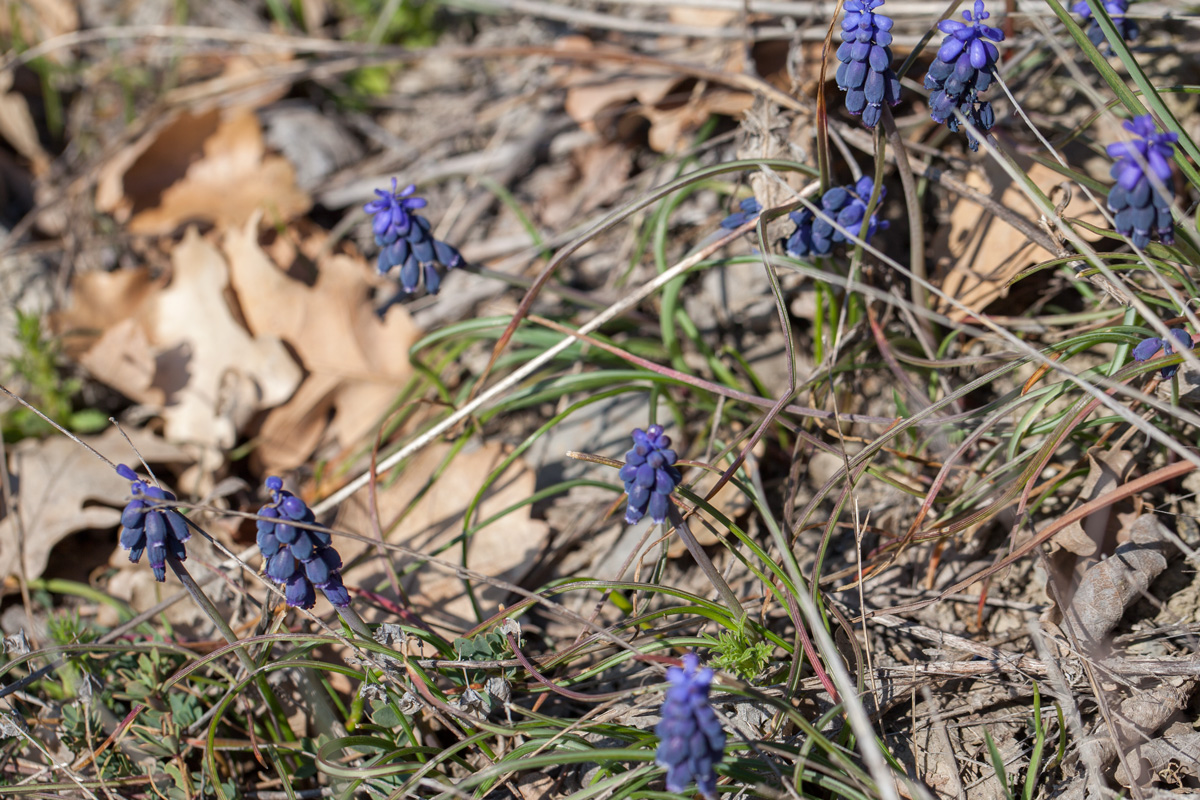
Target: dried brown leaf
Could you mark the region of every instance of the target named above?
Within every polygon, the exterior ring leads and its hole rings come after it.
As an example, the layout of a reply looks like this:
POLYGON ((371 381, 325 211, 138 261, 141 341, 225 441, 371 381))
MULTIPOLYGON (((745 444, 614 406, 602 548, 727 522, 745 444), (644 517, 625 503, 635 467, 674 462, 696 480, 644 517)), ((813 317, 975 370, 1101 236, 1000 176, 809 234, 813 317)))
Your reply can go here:
POLYGON ((14 72, 4 70, 0 75, 0 135, 22 156, 30 162, 32 172, 36 175, 41 175, 49 164, 49 156, 41 145, 36 126, 26 100, 20 93, 11 91, 14 72))
POLYGON ((1115 776, 1118 782, 1127 787, 1135 783, 1143 786, 1153 775, 1157 779, 1184 785, 1184 776, 1194 778, 1200 775, 1200 733, 1188 733, 1175 736, 1168 736, 1133 747, 1127 755, 1126 760, 1138 774, 1131 777, 1123 765, 1118 767, 1115 776))
POLYGON ((157 408, 164 420, 164 435, 169 441, 189 445, 202 473, 222 463, 222 451, 234 445, 240 431, 255 413, 287 401, 301 381, 301 371, 279 340, 269 336, 253 337, 235 318, 225 297, 228 281, 226 264, 219 251, 191 228, 172 253, 173 274, 168 287, 145 283, 138 276, 95 276, 78 287, 71 306, 55 319, 60 330, 77 331, 95 324, 104 330, 78 358, 97 378, 138 402, 157 408), (108 297, 127 280, 143 294, 139 302, 118 303, 111 314, 96 310, 96 298, 108 297), (118 314, 130 315, 113 321, 118 314))
MULTIPOLYGON (((979 312, 992 302, 1008 295, 1010 281, 1023 269, 1051 256, 1015 229, 971 201, 959 198, 955 200, 950 213, 950 224, 940 228, 930 248, 930 255, 936 262, 942 290, 973 311, 979 312)), ((996 196, 999 204, 1036 223, 1041 213, 1030 203, 1020 185, 1016 184, 1000 166, 989 160, 983 166, 984 175, 973 170, 965 177, 965 183, 985 194, 996 196)), ((1067 216, 1080 218, 1102 227, 1106 224, 1099 212, 1076 186, 1070 201, 1062 213, 1067 216)), ((1061 175, 1040 164, 1027 160, 1018 162, 1032 181, 1049 195, 1064 180, 1061 175)), ((958 322, 968 314, 939 300, 939 311, 958 322)), ((1085 240, 1093 241, 1095 237, 1080 229, 1085 240)))
POLYGON ((308 374, 292 400, 268 414, 262 428, 257 456, 271 469, 284 470, 305 462, 322 440, 344 447, 357 443, 374 429, 412 373, 407 351, 421 333, 403 308, 395 305, 381 321, 370 305, 371 270, 362 260, 343 255, 330 255, 319 261, 316 284, 311 287, 288 276, 258 244, 257 218, 243 228, 229 232, 224 243, 230 263, 232 281, 248 326, 257 336, 277 336, 292 346, 308 374))
MULTIPOLYGON (((462 533, 463 516, 477 489, 506 456, 501 445, 490 443, 458 454, 387 539, 435 555, 462 533)), ((528 506, 515 510, 475 533, 470 541, 467 567, 514 583, 521 578, 544 545, 549 529, 545 522, 531 518, 528 506)), ((474 615, 460 579, 428 566, 409 577, 406 586, 417 612, 435 621, 461 627, 474 625, 474 615)), ((396 482, 379 488, 379 516, 385 532, 425 486, 450 451, 450 445, 438 444, 426 448, 410 462, 396 482)), ((534 490, 535 474, 519 459, 494 483, 479 508, 474 521, 482 520, 529 497, 534 490)), ((360 492, 341 506, 336 527, 371 537, 372 530, 366 504, 366 492, 360 492)), ((486 614, 494 613, 508 592, 481 585, 475 589, 486 614)), ((350 541, 338 545, 345 561, 369 547, 364 544, 350 541)), ((452 549, 440 553, 441 558, 459 563, 462 545, 454 543, 452 549)))
POLYGON ((244 107, 223 112, 215 109, 195 116, 183 112, 152 131, 104 167, 98 180, 96 207, 128 222, 130 232, 142 234, 168 234, 190 221, 203 221, 226 227, 243 225, 258 209, 266 210, 273 220, 288 221, 311 208, 311 198, 296 186, 294 169, 284 157, 266 153, 262 129, 253 111, 244 107))
POLYGON ((1112 556, 1092 566, 1086 571, 1072 600, 1067 618, 1080 626, 1085 634, 1094 641, 1099 641, 1119 623, 1127 607, 1143 594, 1158 575, 1166 569, 1165 542, 1161 524, 1153 514, 1146 514, 1136 520, 1131 527, 1129 541, 1117 547, 1112 556))
MULTIPOLYGON (((1099 497, 1124 481, 1126 474, 1131 463, 1133 454, 1126 450, 1111 450, 1101 447, 1092 447, 1087 452, 1089 471, 1072 508, 1082 505, 1099 497)), ((1110 506, 1084 519, 1070 524, 1053 537, 1051 541, 1080 556, 1091 556, 1097 551, 1111 523, 1117 520, 1117 516, 1110 506)))

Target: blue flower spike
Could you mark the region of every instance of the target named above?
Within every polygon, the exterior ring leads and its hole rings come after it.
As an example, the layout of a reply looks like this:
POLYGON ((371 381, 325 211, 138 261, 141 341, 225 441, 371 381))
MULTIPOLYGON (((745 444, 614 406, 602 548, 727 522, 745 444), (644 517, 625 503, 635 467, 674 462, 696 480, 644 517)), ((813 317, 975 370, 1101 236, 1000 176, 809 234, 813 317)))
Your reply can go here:
POLYGON ((308 609, 316 603, 315 589, 319 587, 334 606, 345 607, 350 604, 350 597, 340 575, 341 558, 331 544, 331 537, 328 532, 295 526, 293 522, 315 524, 314 514, 301 499, 284 489, 280 477, 272 476, 264 482, 272 501, 259 510, 258 515, 266 518, 257 521, 257 544, 265 561, 267 578, 285 587, 285 599, 289 606, 308 609))
MULTIPOLYGON (((924 81, 924 87, 931 90, 929 99, 930 115, 934 121, 946 124, 950 130, 957 132, 960 126, 954 112, 956 108, 977 130, 987 133, 994 126, 995 118, 990 102, 980 100, 979 94, 987 90, 993 81, 999 52, 994 43, 1005 40, 1003 32, 982 22, 990 16, 982 0, 974 0, 974 14, 969 10, 962 12, 966 23, 955 20, 944 20, 937 26, 946 35, 924 81)), ((968 135, 968 145, 972 151, 978 150, 978 141, 968 135)))
MULTIPOLYGON (((1112 20, 1117 30, 1124 41, 1131 41, 1139 35, 1139 27, 1135 21, 1125 16, 1128 10, 1129 0, 1103 0, 1103 6, 1112 20)), ((1097 19, 1093 15, 1087 0, 1081 0, 1072 6, 1072 11, 1080 16, 1089 23, 1086 33, 1092 44, 1099 48, 1106 42, 1106 38, 1097 19)), ((1106 47, 1107 51, 1111 54, 1111 47, 1106 47)))
POLYGON ((166 504, 178 500, 174 494, 141 481, 129 466, 122 464, 115 469, 122 479, 130 481, 130 491, 133 498, 122 511, 120 536, 120 545, 129 552, 130 562, 137 563, 146 552, 156 581, 165 582, 167 556, 183 561, 187 558, 185 544, 192 537, 185 518, 177 509, 166 504))
POLYGON ((1171 207, 1174 197, 1170 165, 1178 135, 1173 132, 1159 133, 1151 115, 1143 115, 1124 122, 1122 127, 1135 138, 1107 145, 1107 154, 1116 159, 1109 174, 1118 182, 1109 192, 1107 206, 1114 214, 1115 228, 1120 234, 1129 238, 1136 247, 1145 248, 1155 236, 1164 244, 1171 245, 1174 241, 1171 207), (1154 185, 1149 177, 1152 172, 1158 186, 1154 185))
MULTIPOLYGON (((835 244, 853 241, 828 220, 833 220, 854 237, 858 236, 874 186, 872 178, 864 175, 856 184, 832 188, 824 194, 821 200, 822 218, 809 209, 791 212, 789 216, 796 227, 785 243, 785 249, 788 255, 797 258, 830 254, 835 244)), ((878 209, 886 195, 886 188, 881 187, 878 204, 869 221, 866 239, 889 226, 887 221, 878 219, 878 209)))
POLYGON ((667 671, 669 686, 662 705, 662 719, 655 729, 660 741, 656 754, 656 764, 667 769, 666 786, 670 792, 683 792, 693 780, 700 794, 709 800, 717 799, 715 767, 723 757, 726 735, 719 720, 710 705, 709 696, 713 675, 711 668, 699 669, 699 659, 693 652, 683 656, 683 667, 670 667, 667 671))
POLYGON ((645 430, 638 428, 631 433, 635 446, 626 453, 626 462, 619 472, 619 476, 624 483, 628 501, 624 519, 627 524, 636 524, 648 513, 655 524, 662 524, 666 519, 671 495, 683 476, 675 466, 677 458, 675 451, 670 448, 671 440, 663 432, 662 425, 651 425, 645 430))
POLYGON ((734 230, 755 219, 761 214, 763 207, 755 197, 742 199, 739 204, 739 211, 724 218, 718 225, 723 229, 734 230))
POLYGON ((376 244, 381 248, 377 264, 379 274, 384 275, 399 267, 398 279, 404 292, 410 295, 418 289, 423 278, 427 293, 438 294, 443 274, 437 269, 450 270, 464 263, 461 254, 452 246, 433 237, 429 221, 414 212, 427 205, 426 199, 414 196, 415 185, 410 185, 397 193, 397 180, 393 177, 391 190, 375 190, 378 199, 366 204, 363 210, 373 216, 373 228, 376 244))
POLYGON ((894 106, 899 102, 900 82, 891 67, 893 58, 891 50, 893 19, 875 11, 884 4, 884 0, 847 0, 844 5, 846 12, 841 24, 841 44, 837 51, 837 57, 842 63, 836 74, 836 81, 839 88, 846 92, 846 107, 850 114, 860 116, 865 127, 873 128, 878 124, 884 103, 894 106))
MULTIPOLYGON (((1152 337, 1145 339, 1134 348, 1132 354, 1135 362, 1142 362, 1152 359, 1161 348, 1165 356, 1172 355, 1185 349, 1191 351, 1194 347, 1192 336, 1183 328, 1177 327, 1168 330, 1169 335, 1167 339, 1152 337)), ((1177 371, 1180 365, 1175 364, 1161 368, 1160 374, 1164 378, 1171 378, 1177 371)))

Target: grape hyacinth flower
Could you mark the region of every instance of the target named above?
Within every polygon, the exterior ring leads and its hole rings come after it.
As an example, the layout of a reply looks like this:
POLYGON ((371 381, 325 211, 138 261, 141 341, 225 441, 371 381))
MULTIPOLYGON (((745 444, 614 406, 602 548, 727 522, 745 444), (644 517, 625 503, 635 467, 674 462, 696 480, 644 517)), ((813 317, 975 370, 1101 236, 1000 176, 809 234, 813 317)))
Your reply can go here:
POLYGON ((345 607, 350 604, 350 596, 342 582, 340 571, 342 564, 340 557, 331 544, 331 535, 326 531, 297 527, 291 523, 315 523, 315 516, 302 500, 282 488, 283 484, 280 478, 273 476, 266 479, 266 487, 271 495, 271 502, 261 508, 257 515, 269 518, 257 520, 257 544, 266 562, 266 575, 271 581, 285 586, 285 598, 289 606, 307 609, 315 604, 315 587, 321 589, 334 606, 345 607))
POLYGON ((762 206, 756 198, 750 197, 739 202, 739 211, 724 218, 718 225, 723 229, 734 230, 754 219, 762 212, 762 206))
POLYGON ((146 552, 156 581, 165 582, 165 566, 168 555, 182 561, 186 560, 185 544, 191 536, 186 519, 178 510, 163 503, 178 500, 174 494, 141 481, 129 466, 122 464, 115 468, 120 477, 130 482, 133 498, 122 510, 120 538, 120 545, 129 552, 130 562, 137 563, 146 552))
POLYGON ((1115 229, 1122 235, 1130 238, 1136 247, 1145 248, 1155 235, 1167 246, 1174 242, 1171 208, 1174 192, 1169 182, 1171 175, 1170 165, 1178 135, 1173 132, 1159 133, 1152 117, 1146 114, 1124 122, 1123 127, 1137 138, 1108 145, 1107 154, 1116 159, 1109 174, 1118 182, 1109 192, 1107 206, 1114 214, 1115 229), (1156 177, 1159 187, 1152 185, 1147 169, 1156 177))
POLYGON ((626 462, 619 472, 619 476, 624 483, 628 501, 624 520, 629 524, 637 524, 648 512, 654 524, 661 524, 666 520, 670 495, 683 477, 675 465, 677 457, 675 451, 670 448, 671 440, 663 432, 662 425, 652 425, 644 431, 638 428, 631 433, 635 446, 626 453, 626 462))
POLYGON ((662 719, 654 730, 661 740, 656 753, 656 764, 667 769, 666 786, 670 792, 683 792, 691 781, 695 781, 698 791, 706 798, 713 800, 717 797, 715 766, 723 757, 726 735, 719 720, 708 702, 713 673, 710 668, 699 669, 699 658, 690 652, 683 657, 684 668, 670 667, 667 671, 669 686, 662 707, 662 719))
MULTIPOLYGON (((1129 0, 1103 0, 1103 5, 1124 41, 1131 41, 1139 36, 1139 28, 1136 22, 1125 16, 1128 10, 1129 0)), ((1072 11, 1082 17, 1089 22, 1086 34, 1093 45, 1100 47, 1106 40, 1105 35, 1086 0, 1081 0, 1072 6, 1072 11)))
MULTIPOLYGON (((805 209, 788 214, 797 227, 786 241, 785 249, 788 255, 797 258, 802 258, 812 255, 829 255, 835 243, 851 241, 846 235, 827 220, 816 215, 811 209, 805 209)), ((834 220, 854 237, 858 236, 874 186, 872 177, 865 176, 852 186, 834 187, 827 191, 821 199, 821 208, 824 216, 834 220)), ((877 231, 888 228, 887 220, 878 220, 878 208, 886 194, 886 189, 881 187, 876 212, 872 214, 865 238, 871 238, 877 231)))
MULTIPOLYGON (((1171 355, 1184 349, 1192 350, 1194 346, 1191 335, 1183 328, 1176 327, 1168 330, 1169 338, 1163 339, 1151 337, 1144 340, 1133 349, 1133 357, 1136 362, 1142 362, 1153 358, 1160 348, 1163 350, 1164 355, 1171 355)), ((1163 378, 1170 378, 1177 372, 1179 365, 1175 364, 1161 368, 1161 374, 1163 378)))
MULTIPOLYGON (((932 90, 929 99, 931 118, 937 122, 946 124, 950 130, 957 132, 960 126, 953 112, 956 108, 976 129, 986 133, 994 126, 995 116, 989 102, 979 100, 978 94, 987 90, 992 82, 999 52, 993 42, 1003 41, 1005 37, 1001 30, 982 24, 990 15, 985 9, 983 0, 974 0, 974 15, 970 10, 962 12, 966 23, 955 20, 943 20, 938 26, 946 35, 924 81, 925 88, 932 90)), ((972 151, 978 150, 978 142, 968 135, 968 145, 972 151)))
POLYGON ((425 199, 412 196, 416 185, 410 185, 397 193, 397 180, 392 178, 392 190, 374 190, 378 198, 364 206, 364 210, 373 216, 373 228, 376 244, 381 247, 377 265, 379 275, 388 274, 394 267, 399 267, 399 281, 404 292, 410 294, 416 291, 423 275, 426 289, 430 294, 438 294, 442 277, 437 268, 438 264, 447 271, 464 263, 462 257, 454 247, 433 237, 429 221, 413 212, 428 205, 425 199))
POLYGON ((845 7, 846 13, 841 24, 841 44, 837 51, 837 57, 842 63, 836 74, 836 81, 839 88, 846 92, 846 107, 850 114, 861 117, 863 124, 870 129, 878 124, 884 102, 894 106, 899 102, 900 83, 891 66, 893 56, 889 46, 892 40, 893 19, 874 11, 883 5, 884 0, 846 0, 845 7))

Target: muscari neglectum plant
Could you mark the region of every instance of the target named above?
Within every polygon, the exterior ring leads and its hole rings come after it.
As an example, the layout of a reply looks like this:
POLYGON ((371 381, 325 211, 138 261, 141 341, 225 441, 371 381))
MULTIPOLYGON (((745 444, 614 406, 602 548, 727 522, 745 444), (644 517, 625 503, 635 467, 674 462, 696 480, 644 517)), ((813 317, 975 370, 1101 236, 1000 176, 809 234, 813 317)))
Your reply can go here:
POLYGON ((722 229, 733 230, 758 217, 762 211, 762 205, 756 198, 750 197, 740 201, 739 210, 725 217, 719 224, 722 229))
POLYGON ((1164 244, 1173 244, 1174 238, 1171 210, 1174 192, 1169 180, 1171 176, 1170 162, 1178 136, 1175 132, 1159 133, 1151 115, 1143 115, 1123 123, 1123 128, 1134 136, 1130 140, 1109 144, 1107 154, 1116 159, 1109 174, 1118 182, 1109 192, 1107 206, 1113 214, 1116 231, 1130 239, 1137 248, 1145 248, 1155 236, 1164 244))
POLYGON ((661 524, 666 520, 670 502, 669 497, 683 477, 675 465, 677 457, 675 451, 670 448, 671 440, 663 432, 662 426, 655 424, 644 430, 637 428, 632 433, 634 445, 626 454, 626 462, 618 474, 624 484, 628 499, 625 517, 626 524, 636 524, 648 513, 654 523, 661 524))
MULTIPOLYGON (((1104 0, 1103 5, 1121 36, 1126 41, 1131 41, 1139 35, 1139 27, 1135 21, 1125 16, 1128 10, 1129 0, 1104 0)), ((1072 11, 1082 17, 1089 22, 1086 32, 1088 38, 1095 46, 1100 47, 1105 43, 1105 35, 1098 21, 1093 14, 1087 0, 1081 0, 1072 6, 1072 11)))
MULTIPOLYGON (((1136 362, 1142 362, 1153 358, 1160 349, 1168 356, 1185 349, 1190 350, 1194 347, 1191 335, 1182 327, 1168 329, 1168 337, 1164 338, 1152 337, 1146 339, 1133 348, 1132 355, 1136 362)), ((1172 364, 1161 369, 1160 373, 1163 378, 1170 378, 1177 372, 1179 364, 1172 364)))
POLYGON ((837 51, 837 58, 842 62, 836 73, 836 83, 846 94, 845 101, 848 113, 861 117, 863 124, 872 129, 878 124, 884 103, 895 106, 899 101, 900 83, 891 66, 893 56, 891 50, 893 19, 875 11, 883 5, 884 0, 847 0, 840 34, 842 42, 837 51))
MULTIPOLYGON (((955 109, 978 130, 986 133, 994 126, 995 116, 990 102, 979 99, 979 94, 987 90, 993 80, 999 51, 993 42, 1004 41, 1004 34, 996 28, 982 24, 990 15, 985 9, 983 0, 975 0, 973 13, 969 10, 962 12, 966 23, 955 20, 942 20, 937 27, 946 35, 924 80, 925 88, 930 89, 929 105, 931 118, 956 132, 960 128, 955 109)), ((978 142, 968 135, 968 144, 971 150, 978 150, 978 142)))
POLYGON ((397 180, 393 177, 391 190, 375 190, 378 199, 364 205, 364 210, 373 216, 372 224, 376 243, 381 248, 377 264, 378 272, 383 276, 399 266, 399 281, 403 292, 411 294, 417 290, 423 277, 426 291, 432 294, 438 293, 442 276, 437 267, 447 270, 460 266, 463 260, 457 249, 432 235, 430 222, 414 211, 426 207, 427 202, 424 198, 413 196, 416 186, 411 184, 400 191, 396 190, 397 180))
POLYGON ((669 684, 661 709, 662 718, 654 730, 660 740, 656 755, 656 764, 667 769, 666 784, 668 791, 683 792, 693 780, 699 792, 710 800, 717 798, 715 767, 723 757, 726 735, 719 720, 710 705, 709 696, 713 675, 713 669, 699 667, 699 657, 692 652, 683 657, 683 667, 671 667, 666 671, 669 684))
MULTIPOLYGON (((865 175, 853 185, 832 188, 821 197, 821 208, 823 215, 819 216, 809 209, 790 212, 789 216, 795 225, 795 229, 786 241, 785 248, 788 255, 797 258, 802 258, 812 255, 829 255, 835 244, 850 241, 845 233, 828 220, 835 220, 838 226, 855 236, 859 233, 874 186, 873 179, 865 175)), ((888 228, 888 223, 877 219, 878 203, 876 213, 872 213, 865 238, 871 238, 877 231, 888 228)), ((886 189, 880 188, 879 205, 886 194, 886 189)))
POLYGON ((185 544, 191 536, 186 519, 179 511, 166 504, 177 499, 174 494, 141 481, 129 466, 122 464, 116 467, 117 473, 124 479, 130 481, 130 488, 133 498, 123 509, 121 519, 120 545, 129 552, 130 562, 137 563, 145 552, 157 582, 165 582, 165 568, 168 555, 182 561, 187 560, 185 544))
POLYGON ((314 514, 302 500, 284 489, 281 478, 271 476, 265 482, 272 499, 258 511, 259 516, 269 518, 257 520, 257 544, 266 563, 266 575, 272 581, 285 587, 285 596, 288 606, 309 609, 315 604, 315 588, 320 588, 333 605, 343 609, 350 604, 350 598, 341 578, 340 571, 342 564, 340 557, 332 546, 330 534, 326 531, 296 526, 292 523, 315 524, 314 514))

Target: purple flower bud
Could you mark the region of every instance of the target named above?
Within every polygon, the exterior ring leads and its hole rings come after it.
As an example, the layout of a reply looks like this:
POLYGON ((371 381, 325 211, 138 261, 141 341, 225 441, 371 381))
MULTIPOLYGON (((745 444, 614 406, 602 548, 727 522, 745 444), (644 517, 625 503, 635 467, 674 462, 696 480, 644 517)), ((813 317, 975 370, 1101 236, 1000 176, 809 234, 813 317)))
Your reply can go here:
MULTIPOLYGON (((829 255, 836 243, 853 241, 846 234, 836 228, 826 219, 817 216, 808 208, 788 214, 796 227, 786 242, 785 249, 788 255, 798 259, 814 255, 829 255)), ((874 186, 872 178, 864 176, 855 185, 831 188, 822 198, 821 205, 823 216, 835 220, 854 237, 858 236, 874 186)), ((888 228, 888 223, 877 219, 878 207, 872 215, 868 227, 866 238, 870 238, 878 231, 888 228)), ((880 188, 879 206, 886 195, 886 189, 880 188)))
POLYGON ((1155 238, 1167 245, 1175 243, 1171 207, 1174 197, 1174 189, 1170 182, 1171 172, 1170 165, 1178 135, 1173 132, 1159 133, 1151 115, 1144 115, 1125 122, 1122 127, 1136 138, 1108 145, 1107 153, 1116 159, 1109 174, 1118 182, 1109 192, 1107 206, 1114 215, 1114 226, 1118 233, 1129 238, 1136 248, 1144 248, 1155 238), (1147 169, 1152 173, 1158 186, 1154 186, 1147 169))
POLYGON ((652 521, 658 525, 665 521, 669 506, 669 497, 681 479, 681 474, 674 465, 676 458, 674 451, 670 449, 671 439, 664 434, 662 426, 652 425, 647 430, 635 429, 632 434, 634 446, 626 455, 627 462, 618 473, 629 496, 624 520, 629 524, 635 524, 649 512, 652 521))
POLYGON ((738 212, 733 213, 721 220, 718 227, 728 230, 734 230, 756 218, 762 213, 762 206, 756 198, 751 197, 740 200, 738 212))
POLYGON ((713 674, 710 668, 699 669, 699 657, 690 653, 683 657, 684 668, 670 667, 667 672, 669 686, 662 705, 662 719, 655 729, 660 741, 656 754, 656 764, 667 769, 666 788, 672 792, 682 792, 694 781, 699 792, 709 800, 717 800, 715 767, 723 758, 726 736, 719 720, 710 705, 709 696, 713 674))
MULTIPOLYGON (((937 57, 927 72, 924 84, 931 91, 929 99, 930 115, 937 123, 944 123, 953 131, 959 131, 958 119, 954 113, 956 109, 975 129, 987 132, 994 126, 995 116, 989 104, 980 100, 978 94, 990 86, 999 51, 988 39, 998 42, 1005 38, 1000 30, 981 23, 991 15, 985 10, 983 0, 975 0, 973 14, 969 10, 963 12, 963 17, 970 25, 953 20, 945 20, 939 24, 939 30, 947 34, 937 53, 937 57)), ((968 135, 968 145, 971 150, 978 150, 978 142, 968 135)))
MULTIPOLYGON (((321 589, 334 605, 344 607, 350 603, 349 595, 342 583, 339 571, 342 565, 340 557, 331 546, 331 538, 327 531, 313 530, 284 522, 266 522, 260 521, 258 542, 261 553, 266 560, 265 573, 271 581, 285 586, 285 601, 293 607, 310 608, 315 604, 315 587, 321 589)), ((313 513, 301 499, 283 489, 281 480, 268 478, 267 487, 272 499, 270 503, 259 510, 259 516, 286 519, 294 523, 309 524, 316 522, 313 513)))
POLYGON ((143 553, 147 553, 155 579, 161 582, 165 580, 165 564, 168 557, 186 561, 186 551, 184 544, 191 536, 186 519, 177 509, 165 505, 164 501, 176 501, 176 495, 138 480, 132 469, 125 465, 119 465, 115 470, 124 479, 130 481, 130 491, 133 496, 121 512, 120 546, 129 551, 130 561, 137 564, 143 553))
POLYGON ((874 128, 881 116, 883 104, 895 105, 899 102, 900 82, 891 67, 893 57, 890 49, 893 20, 874 11, 883 5, 883 0, 847 0, 844 5, 846 13, 841 25, 841 44, 837 51, 837 58, 842 62, 836 73, 836 81, 839 88, 846 92, 846 106, 849 113, 862 118, 863 124, 869 128, 874 128))
POLYGON ((380 274, 387 274, 398 267, 400 284, 404 291, 411 294, 417 290, 424 276, 426 292, 436 294, 440 288, 441 274, 438 269, 448 270, 460 266, 463 260, 457 248, 433 238, 429 221, 414 212, 427 204, 423 198, 410 196, 415 192, 415 185, 410 185, 401 192, 396 192, 397 180, 392 178, 392 190, 374 190, 379 198, 363 206, 366 212, 373 215, 372 226, 376 242, 381 248, 376 267, 380 274))
MULTIPOLYGON (((1128 10, 1129 0, 1104 0, 1103 5, 1123 40, 1131 41, 1139 36, 1139 28, 1136 22, 1125 16, 1128 10)), ((1081 0, 1072 6, 1072 11, 1087 20, 1089 24, 1086 32, 1089 40, 1098 48, 1103 47, 1111 56, 1112 50, 1107 44, 1105 35, 1098 20, 1093 16, 1091 9, 1086 0, 1081 0)))

